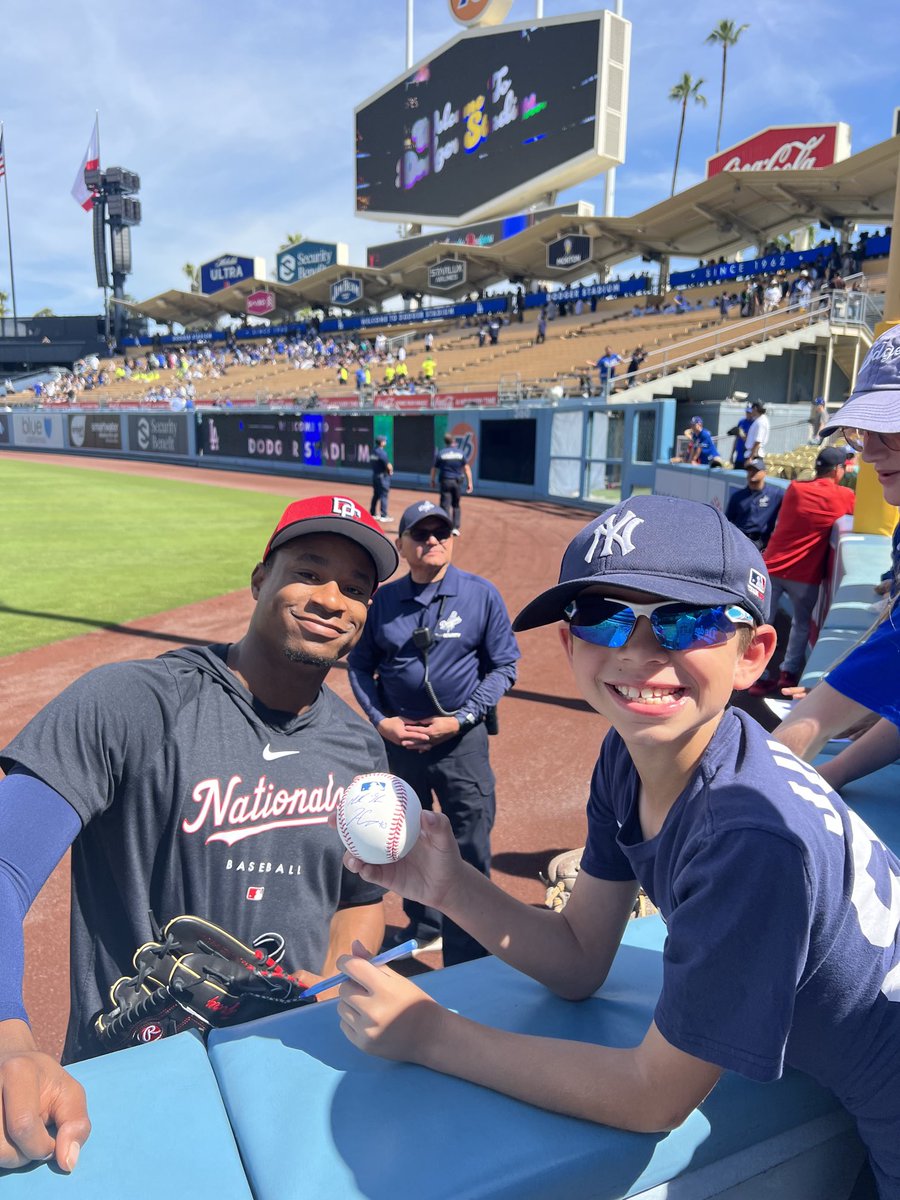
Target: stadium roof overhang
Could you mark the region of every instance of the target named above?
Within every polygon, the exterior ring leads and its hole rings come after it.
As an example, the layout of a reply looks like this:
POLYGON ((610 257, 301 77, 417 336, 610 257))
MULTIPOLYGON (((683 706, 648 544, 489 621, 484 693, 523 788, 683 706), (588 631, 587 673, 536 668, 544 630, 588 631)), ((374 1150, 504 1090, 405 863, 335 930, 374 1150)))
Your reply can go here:
POLYGON ((332 266, 289 285, 258 279, 244 280, 210 296, 171 290, 144 302, 127 304, 131 310, 164 323, 210 323, 223 314, 243 315, 249 293, 263 289, 275 293, 278 312, 287 313, 306 307, 323 310, 332 307, 330 286, 347 275, 362 280, 364 307, 379 306, 398 296, 418 293, 455 299, 503 280, 518 277, 568 283, 628 259, 672 257, 707 259, 732 254, 749 245, 763 245, 775 236, 809 222, 838 228, 847 223, 891 223, 900 151, 900 136, 890 138, 825 169, 723 172, 631 217, 582 217, 565 215, 546 219, 491 247, 438 244, 425 247, 383 268, 332 266), (572 233, 592 237, 592 258, 562 272, 547 267, 547 244, 572 233), (454 289, 429 293, 428 267, 449 257, 467 262, 467 280, 454 289))

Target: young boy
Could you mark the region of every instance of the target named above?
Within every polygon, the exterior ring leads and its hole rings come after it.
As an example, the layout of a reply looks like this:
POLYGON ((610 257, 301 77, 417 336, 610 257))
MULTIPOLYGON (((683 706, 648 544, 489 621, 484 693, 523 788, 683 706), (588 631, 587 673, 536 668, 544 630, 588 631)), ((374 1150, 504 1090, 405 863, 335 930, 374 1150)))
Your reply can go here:
POLYGON ((622 502, 575 535, 563 558, 559 583, 534 599, 513 622, 518 631, 561 621, 561 641, 582 695, 614 727, 604 740, 589 792, 586 848, 571 899, 560 913, 522 905, 460 861, 447 820, 424 812, 421 839, 399 864, 375 867, 345 856, 345 864, 365 879, 441 909, 497 956, 573 1001, 590 995, 604 982, 641 883, 667 922, 663 985, 652 1024, 640 1045, 622 1049, 512 1034, 478 1025, 433 1003, 410 981, 355 956, 340 963, 353 980, 342 986, 339 1013, 345 1034, 359 1047, 386 1058, 416 1062, 562 1113, 637 1131, 663 1131, 679 1125, 728 1069, 759 1081, 776 1080, 786 1064, 805 1071, 833 1090, 856 1118, 883 1197, 900 1197, 900 946, 900 863, 817 775, 744 713, 727 707, 733 689, 747 689, 761 674, 775 647, 775 632, 768 622, 768 579, 760 553, 715 507, 665 496, 641 496, 622 502))

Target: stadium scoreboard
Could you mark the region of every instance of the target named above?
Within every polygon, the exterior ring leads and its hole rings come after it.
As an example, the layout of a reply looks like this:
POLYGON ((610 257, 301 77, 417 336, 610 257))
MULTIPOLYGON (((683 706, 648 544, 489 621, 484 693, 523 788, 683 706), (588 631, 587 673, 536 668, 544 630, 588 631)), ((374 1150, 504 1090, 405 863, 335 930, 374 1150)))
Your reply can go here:
POLYGON ((478 29, 459 35, 355 109, 357 216, 455 226, 509 212, 624 162, 631 24, 609 11, 478 29))

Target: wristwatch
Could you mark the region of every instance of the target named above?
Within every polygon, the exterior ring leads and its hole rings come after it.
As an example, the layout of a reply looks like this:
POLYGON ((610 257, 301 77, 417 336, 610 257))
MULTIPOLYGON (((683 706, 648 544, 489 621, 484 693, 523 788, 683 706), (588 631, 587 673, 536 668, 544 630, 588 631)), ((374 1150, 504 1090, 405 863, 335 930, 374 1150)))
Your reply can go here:
POLYGON ((456 714, 456 719, 458 720, 461 730, 465 730, 473 728, 476 723, 476 717, 470 712, 461 712, 456 714))

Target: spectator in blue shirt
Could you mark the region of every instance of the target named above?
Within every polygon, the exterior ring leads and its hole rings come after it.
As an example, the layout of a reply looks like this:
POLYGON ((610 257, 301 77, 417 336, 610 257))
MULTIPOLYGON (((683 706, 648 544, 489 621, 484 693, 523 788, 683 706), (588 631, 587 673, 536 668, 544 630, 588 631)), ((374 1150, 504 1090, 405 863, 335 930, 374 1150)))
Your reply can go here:
POLYGON ((705 428, 701 417, 694 415, 691 419, 691 441, 688 461, 702 465, 722 466, 715 441, 709 431, 705 428))
POLYGON ((731 460, 734 467, 740 468, 745 466, 746 450, 746 436, 754 420, 752 405, 748 404, 745 407, 745 416, 741 418, 736 426, 728 430, 728 434, 735 438, 732 449, 731 460))
POLYGON ((599 375, 599 398, 605 402, 611 391, 616 367, 623 359, 608 346, 604 355, 597 360, 594 364, 589 360, 590 365, 595 365, 598 371, 599 375))
POLYGON ((784 490, 767 481, 765 461, 757 457, 745 463, 747 486, 732 493, 727 505, 726 518, 745 534, 760 550, 764 550, 773 531, 784 494, 784 490))
MULTIPOLYGON (((426 809, 432 809, 435 796, 450 822, 463 859, 487 877, 490 872, 490 836, 495 814, 494 776, 489 762, 487 721, 498 702, 515 681, 519 651, 502 598, 491 582, 452 566, 453 528, 449 514, 428 499, 408 507, 401 518, 397 546, 410 574, 377 591, 362 636, 348 659, 350 682, 359 703, 384 740, 391 771, 410 783, 426 809)), ((450 965, 486 954, 481 944, 432 907, 408 901, 403 905, 411 926, 395 935, 398 942, 416 936, 421 946, 432 945, 442 936, 444 964, 450 965)))

